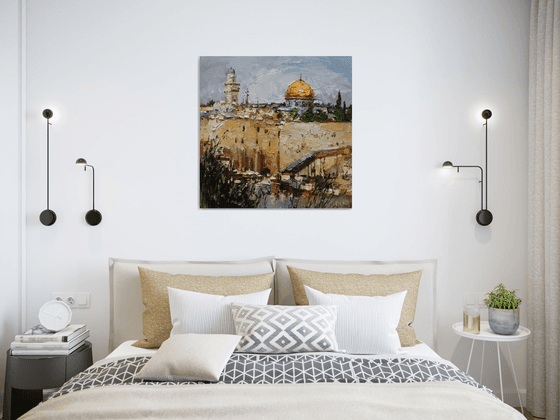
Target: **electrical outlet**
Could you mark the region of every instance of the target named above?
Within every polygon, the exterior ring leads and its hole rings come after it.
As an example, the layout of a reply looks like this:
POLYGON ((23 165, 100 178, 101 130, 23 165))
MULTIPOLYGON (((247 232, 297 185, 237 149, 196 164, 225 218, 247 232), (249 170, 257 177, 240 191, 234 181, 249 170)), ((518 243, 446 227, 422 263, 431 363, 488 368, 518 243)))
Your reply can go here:
POLYGON ((486 294, 485 293, 477 292, 463 292, 462 294, 463 302, 463 306, 474 306, 483 307, 485 306, 484 299, 486 298, 486 294))
POLYGON ((487 294, 482 292, 482 293, 478 292, 480 293, 476 293, 477 297, 477 305, 480 306, 486 306, 486 304, 484 302, 487 296, 485 295, 487 294))
POLYGON ((72 308, 90 308, 90 292, 60 292, 58 293, 51 293, 51 300, 59 300, 64 302, 68 304, 72 308))

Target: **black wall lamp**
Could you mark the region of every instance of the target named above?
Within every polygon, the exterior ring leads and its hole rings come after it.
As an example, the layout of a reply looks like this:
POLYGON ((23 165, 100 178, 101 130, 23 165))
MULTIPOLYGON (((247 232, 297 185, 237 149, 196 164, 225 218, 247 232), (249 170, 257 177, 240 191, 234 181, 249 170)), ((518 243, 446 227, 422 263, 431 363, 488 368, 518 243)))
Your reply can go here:
POLYGON ((82 158, 76 159, 76 165, 84 165, 84 171, 86 171, 86 167, 91 167, 93 174, 93 201, 92 210, 90 210, 86 213, 85 218, 86 221, 89 225, 94 226, 98 225, 102 220, 102 216, 100 212, 95 209, 95 171, 93 166, 88 164, 86 160, 82 158))
POLYGON ((47 119, 47 133, 46 164, 47 172, 46 181, 47 187, 46 191, 47 203, 47 209, 41 212, 40 217, 40 221, 43 225, 48 226, 52 226, 56 222, 57 218, 56 213, 49 208, 50 189, 50 168, 49 163, 50 159, 50 149, 49 128, 51 124, 49 120, 52 118, 53 114, 52 110, 48 109, 44 109, 42 113, 43 117, 47 119))
POLYGON ((457 168, 458 173, 460 168, 479 168, 481 172, 481 180, 479 181, 481 189, 481 210, 476 215, 476 220, 479 225, 484 226, 488 226, 493 220, 493 214, 487 209, 488 181, 488 142, 488 119, 492 117, 492 113, 490 110, 487 109, 482 112, 482 117, 487 121, 482 125, 486 126, 486 178, 484 178, 484 172, 481 166, 477 166, 453 165, 453 163, 449 161, 445 161, 442 166, 445 168, 457 168), (484 191, 486 191, 486 206, 484 206, 484 191), (485 186, 483 185, 485 180, 485 186))

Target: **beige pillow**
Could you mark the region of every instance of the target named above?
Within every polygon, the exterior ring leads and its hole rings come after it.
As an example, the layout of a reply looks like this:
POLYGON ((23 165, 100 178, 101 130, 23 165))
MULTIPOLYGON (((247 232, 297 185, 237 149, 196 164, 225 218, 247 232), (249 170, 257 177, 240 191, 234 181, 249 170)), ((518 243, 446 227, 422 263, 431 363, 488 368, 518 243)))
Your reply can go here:
POLYGON ((156 381, 218 381, 221 374, 241 337, 236 335, 212 334, 181 334, 172 336, 162 344, 159 349, 135 377, 137 379, 156 381))
POLYGON ((181 274, 174 275, 138 267, 141 283, 143 303, 145 307, 143 314, 143 332, 145 339, 137 341, 133 346, 143 348, 158 348, 163 342, 169 338, 172 326, 167 287, 195 292, 225 296, 246 294, 258 292, 271 288, 274 273, 251 276, 223 276, 219 277, 181 274))
POLYGON ((397 330, 402 347, 413 346, 420 342, 416 340, 415 332, 411 324, 414 320, 419 286, 422 270, 406 273, 401 273, 388 275, 382 274, 365 275, 361 274, 344 274, 315 272, 287 266, 290 276, 294 293, 296 305, 308 305, 308 301, 304 286, 305 285, 323 293, 353 296, 386 296, 407 290, 407 292, 397 330))

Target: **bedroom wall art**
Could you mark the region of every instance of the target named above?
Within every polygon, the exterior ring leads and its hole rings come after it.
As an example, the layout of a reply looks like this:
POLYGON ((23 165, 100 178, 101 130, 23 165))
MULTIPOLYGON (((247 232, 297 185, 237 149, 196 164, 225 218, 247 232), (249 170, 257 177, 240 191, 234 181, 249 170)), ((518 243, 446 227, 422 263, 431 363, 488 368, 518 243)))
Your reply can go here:
POLYGON ((274 57, 263 56, 227 57, 200 57, 200 208, 285 208, 352 208, 352 57, 328 56, 297 57, 292 56, 274 57))

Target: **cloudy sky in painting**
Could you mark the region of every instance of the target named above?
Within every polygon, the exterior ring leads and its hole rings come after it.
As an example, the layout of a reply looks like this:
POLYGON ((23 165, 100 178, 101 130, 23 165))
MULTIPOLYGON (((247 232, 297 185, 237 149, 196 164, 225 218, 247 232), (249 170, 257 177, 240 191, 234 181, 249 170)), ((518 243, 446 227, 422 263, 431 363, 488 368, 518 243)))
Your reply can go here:
POLYGON ((225 100, 224 87, 227 72, 230 67, 234 68, 240 88, 239 97, 240 102, 244 100, 244 92, 249 89, 249 103, 263 102, 273 102, 280 103, 285 101, 285 92, 289 85, 301 77, 306 82, 313 88, 316 100, 323 103, 335 103, 339 89, 343 100, 348 106, 352 104, 352 57, 317 56, 301 57, 295 56, 273 57, 265 56, 249 57, 245 56, 229 57, 212 57, 200 57, 200 103, 204 104, 212 100, 217 102, 225 100))

